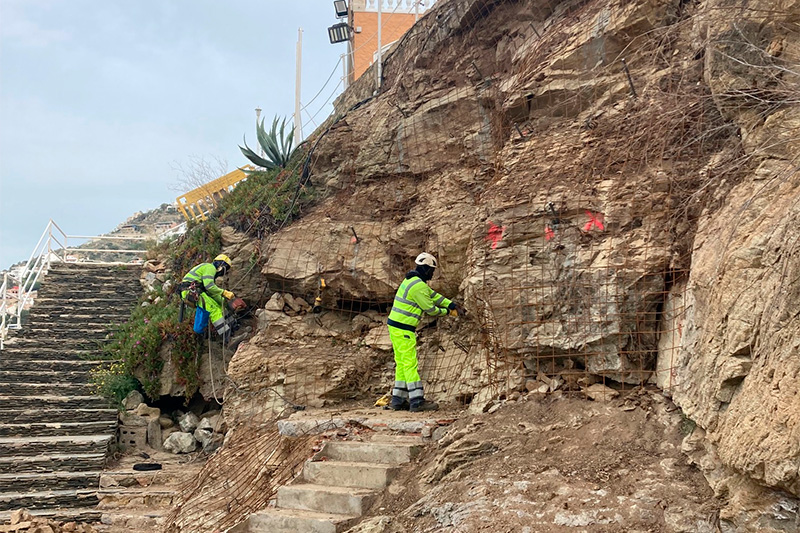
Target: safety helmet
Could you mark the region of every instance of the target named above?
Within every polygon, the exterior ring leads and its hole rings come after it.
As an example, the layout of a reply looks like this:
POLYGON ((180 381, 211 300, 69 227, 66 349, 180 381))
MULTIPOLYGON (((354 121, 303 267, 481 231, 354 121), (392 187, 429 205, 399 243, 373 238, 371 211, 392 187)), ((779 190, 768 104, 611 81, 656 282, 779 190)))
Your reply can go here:
POLYGON ((424 265, 428 266, 432 268, 437 268, 438 264, 436 259, 433 255, 426 252, 422 252, 416 257, 415 262, 418 265, 424 265))
POLYGON ((232 265, 231 259, 227 255, 223 254, 218 254, 220 255, 216 256, 213 262, 214 266, 219 270, 221 269, 225 271, 229 270, 232 265))

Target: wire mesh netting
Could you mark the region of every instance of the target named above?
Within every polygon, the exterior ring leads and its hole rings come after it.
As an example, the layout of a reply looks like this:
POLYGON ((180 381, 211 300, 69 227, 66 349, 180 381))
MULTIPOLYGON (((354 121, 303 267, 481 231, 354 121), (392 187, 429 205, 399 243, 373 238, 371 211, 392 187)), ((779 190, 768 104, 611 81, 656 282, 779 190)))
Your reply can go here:
MULTIPOLYGON (((673 389, 689 303, 686 298, 695 232, 701 216, 720 208, 727 191, 772 160, 770 181, 754 194, 766 195, 797 171, 796 131, 777 126, 753 136, 747 128, 798 105, 798 52, 766 20, 782 18, 783 13, 711 4, 577 1, 544 3, 491 0, 442 0, 404 35, 385 59, 379 88, 374 65, 337 100, 335 114, 309 137, 303 156, 286 172, 297 179, 275 182, 276 192, 291 187, 288 209, 265 209, 262 218, 237 227, 258 236, 257 254, 265 303, 258 334, 233 357, 227 370, 226 415, 238 429, 221 453, 211 458, 202 479, 187 489, 169 527, 179 528, 198 510, 229 496, 223 520, 208 522, 226 528, 264 505, 307 455, 309 439, 288 444, 274 433, 274 421, 295 405, 321 406, 347 399, 373 399, 388 390, 393 379, 393 359, 385 321, 397 287, 421 250, 437 255, 440 265, 431 286, 466 305, 469 316, 426 321, 419 328, 418 355, 427 398, 475 407, 513 392, 581 391, 598 382, 620 390, 651 385, 673 389), (715 32, 700 31, 704 24, 721 28, 715 32)), ((782 29, 797 33, 796 22, 782 29)))

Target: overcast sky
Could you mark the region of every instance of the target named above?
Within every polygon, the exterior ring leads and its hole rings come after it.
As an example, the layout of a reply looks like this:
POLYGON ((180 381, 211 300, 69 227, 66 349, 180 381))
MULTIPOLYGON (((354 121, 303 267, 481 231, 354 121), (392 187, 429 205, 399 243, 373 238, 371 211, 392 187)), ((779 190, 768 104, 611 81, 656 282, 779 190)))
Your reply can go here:
MULTIPOLYGON (((308 109, 319 124, 333 108, 324 102, 341 91, 341 65, 336 67, 345 45, 329 45, 326 27, 335 23, 332 0, 0 0, 0 270, 28 257, 50 217, 71 235, 94 235, 107 232, 135 212, 154 208, 177 197, 175 163, 186 163, 191 156, 226 159, 230 170, 246 162, 237 147, 246 133, 249 145, 255 144, 255 107, 260 106, 269 122, 274 114, 290 116, 294 112, 295 54, 298 27, 304 28, 302 102, 310 102, 336 68, 333 80, 308 109)), ((305 134, 314 130, 307 114, 305 134)))

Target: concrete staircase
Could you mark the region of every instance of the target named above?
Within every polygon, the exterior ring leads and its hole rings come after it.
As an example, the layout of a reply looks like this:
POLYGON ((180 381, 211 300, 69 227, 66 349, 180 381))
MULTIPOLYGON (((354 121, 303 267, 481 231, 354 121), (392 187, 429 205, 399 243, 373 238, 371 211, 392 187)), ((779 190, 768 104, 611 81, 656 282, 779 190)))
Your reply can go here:
POLYGON ((126 320, 141 290, 138 267, 129 267, 69 264, 58 264, 52 266, 43 282, 27 325, 13 335, 0 354, 0 517, 12 510, 25 507, 35 514, 71 520, 91 520, 99 518, 99 512, 92 509, 98 502, 96 492, 109 446, 115 439, 117 412, 100 397, 92 395, 89 386, 89 372, 99 362, 85 360, 80 356, 98 351, 104 342, 110 326, 126 320))
POLYGON ((246 522, 231 530, 240 533, 335 533, 344 531, 358 521, 374 500, 392 480, 403 464, 409 463, 421 449, 423 441, 420 437, 383 435, 377 435, 368 441, 328 441, 320 452, 305 464, 300 478, 293 483, 279 488, 275 507, 251 515, 246 522))

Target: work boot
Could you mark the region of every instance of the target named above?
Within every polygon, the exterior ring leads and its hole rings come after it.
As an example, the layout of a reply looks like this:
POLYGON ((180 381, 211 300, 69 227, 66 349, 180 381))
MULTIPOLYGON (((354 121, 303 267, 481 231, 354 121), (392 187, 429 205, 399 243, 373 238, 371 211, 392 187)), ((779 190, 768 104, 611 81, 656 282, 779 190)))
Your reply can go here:
POLYGON ((410 405, 410 411, 413 412, 432 411, 436 411, 439 409, 439 405, 435 402, 423 400, 410 405))
POLYGON ((407 399, 401 398, 396 396, 392 396, 391 402, 387 405, 387 408, 396 411, 405 410, 409 410, 409 404, 407 399))
POLYGON ((242 332, 235 336, 226 335, 224 345, 229 350, 235 351, 239 344, 247 338, 252 330, 252 329, 249 325, 242 330, 242 332))

